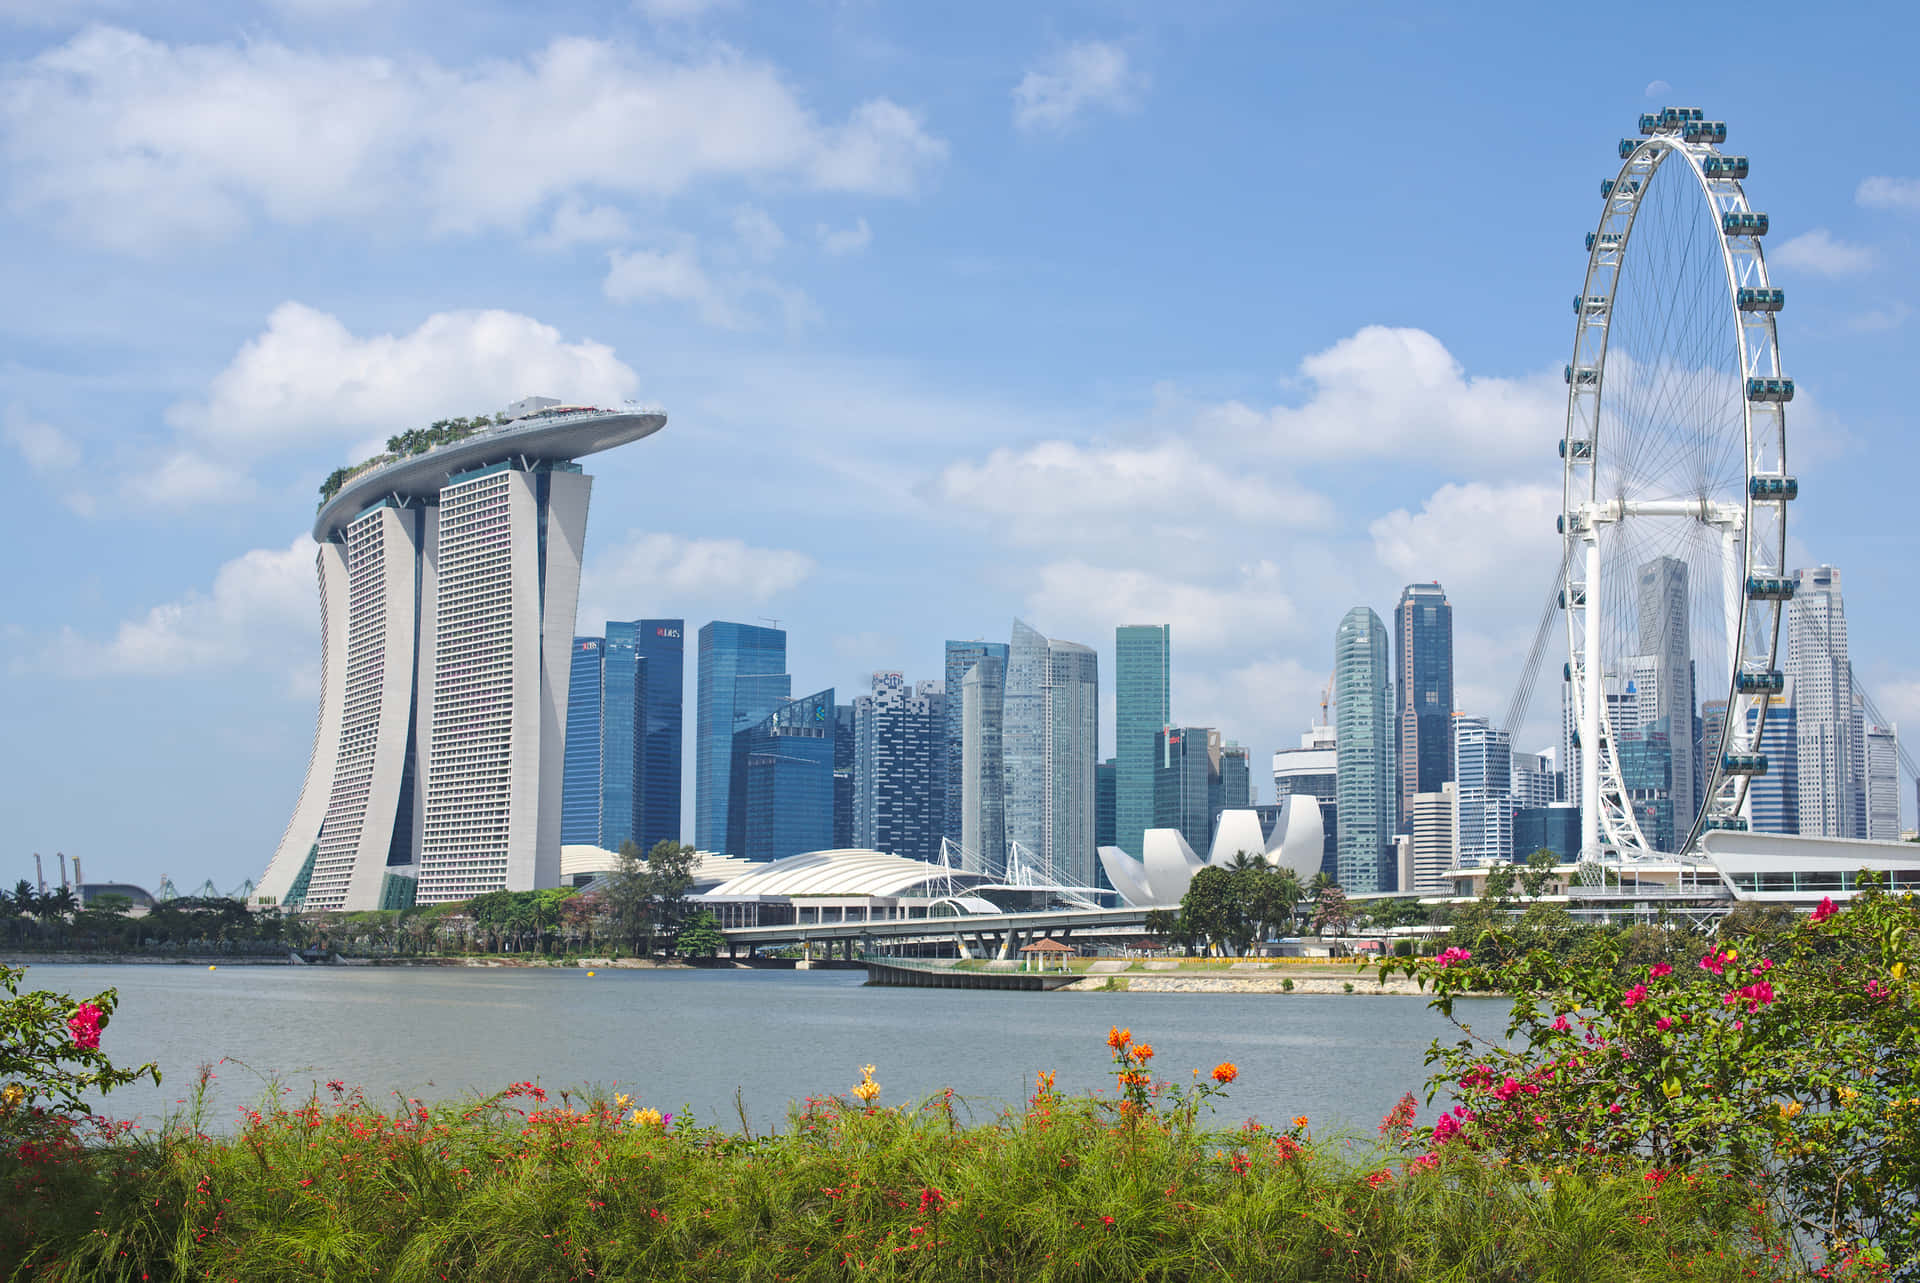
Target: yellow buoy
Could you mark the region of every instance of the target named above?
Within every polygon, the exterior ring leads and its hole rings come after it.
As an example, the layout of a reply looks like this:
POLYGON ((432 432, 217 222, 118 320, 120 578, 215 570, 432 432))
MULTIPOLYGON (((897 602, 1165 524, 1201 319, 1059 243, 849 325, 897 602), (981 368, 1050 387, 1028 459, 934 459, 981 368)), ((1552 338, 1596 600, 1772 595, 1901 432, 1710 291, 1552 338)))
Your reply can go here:
POLYGON ((217 969, 215 965, 210 964, 208 968, 209 972, 217 969))

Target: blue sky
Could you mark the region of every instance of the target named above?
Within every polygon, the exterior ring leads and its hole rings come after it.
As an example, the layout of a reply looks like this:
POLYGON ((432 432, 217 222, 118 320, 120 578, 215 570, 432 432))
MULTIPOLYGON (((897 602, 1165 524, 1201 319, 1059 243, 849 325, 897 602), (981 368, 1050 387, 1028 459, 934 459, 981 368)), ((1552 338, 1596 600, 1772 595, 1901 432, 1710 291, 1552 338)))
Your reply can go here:
MULTIPOLYGON (((1005 637, 1012 617, 1099 648, 1108 691, 1115 624, 1173 623, 1175 716, 1271 753, 1314 719, 1340 614, 1360 602, 1388 615, 1403 583, 1439 578, 1455 604, 1461 708, 1500 713, 1553 571, 1568 318, 1604 178, 1640 110, 1697 103, 1755 163, 1747 192, 1774 220, 1768 259, 1790 298, 1780 342, 1802 395, 1790 414, 1795 559, 1844 569, 1855 664, 1889 714, 1920 726, 1910 482, 1920 210, 1911 7, 1754 6, 1707 28, 1555 6, 983 3, 962 8, 824 0, 516 5, 395 0, 140 4, 130 0, 0 0, 0 455, 11 586, 0 609, 0 670, 8 712, 0 776, 9 881, 34 849, 82 855, 90 877, 230 885, 261 870, 288 817, 311 746, 319 643, 309 527, 317 481, 394 430, 536 394, 662 402, 671 424, 653 440, 597 459, 581 631, 607 617, 780 618, 797 690, 860 688, 873 668, 938 676, 944 637, 1005 637)), ((1550 743, 1549 690, 1518 748, 1550 743)))

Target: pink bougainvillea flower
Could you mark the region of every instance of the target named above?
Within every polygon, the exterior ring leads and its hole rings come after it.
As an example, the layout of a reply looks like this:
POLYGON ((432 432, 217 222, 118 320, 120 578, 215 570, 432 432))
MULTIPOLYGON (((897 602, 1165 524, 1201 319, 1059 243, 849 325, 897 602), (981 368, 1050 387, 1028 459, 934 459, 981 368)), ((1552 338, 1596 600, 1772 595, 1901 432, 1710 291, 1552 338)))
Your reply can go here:
POLYGON ((1716 975, 1724 974, 1726 959, 1717 950, 1703 957, 1699 964, 1701 968, 1710 971, 1716 975))
POLYGON ((1459 963, 1464 963, 1470 961, 1472 954, 1470 950, 1457 947, 1450 947, 1437 956, 1436 965, 1441 968, 1447 968, 1459 963))
POLYGON ((1812 912, 1809 920, 1814 923, 1820 923, 1833 916, 1838 912, 1838 907, 1828 895, 1820 903, 1812 912))
POLYGON ((75 1046, 87 1050, 98 1050, 100 1043, 100 1025, 104 1012, 97 1005, 83 1001, 77 1005, 73 1014, 67 1022, 75 1046))
POLYGON ((1644 984, 1637 984, 1623 993, 1622 1005, 1630 1009, 1647 999, 1648 991, 1644 984))
POLYGON ((1556 1018, 1552 1026, 1555 1031, 1564 1032, 1570 1031, 1571 1027, 1565 1014, 1560 1014, 1556 1018))
POLYGON ((1671 1019, 1663 1016, 1656 1020, 1656 1029, 1663 1032, 1671 1028, 1673 1023, 1671 1019))
POLYGON ((1657 979, 1671 974, 1673 969, 1669 963, 1661 962, 1649 967, 1649 979, 1657 979))

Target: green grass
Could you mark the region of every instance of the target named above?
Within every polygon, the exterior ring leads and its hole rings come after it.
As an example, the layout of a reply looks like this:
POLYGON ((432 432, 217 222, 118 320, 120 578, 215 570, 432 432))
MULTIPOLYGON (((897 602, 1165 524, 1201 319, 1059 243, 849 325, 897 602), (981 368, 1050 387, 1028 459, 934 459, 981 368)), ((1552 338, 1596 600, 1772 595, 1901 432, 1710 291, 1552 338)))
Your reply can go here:
POLYGON ((1461 1150, 1426 1168, 1409 1156, 1315 1142, 1303 1127, 1210 1133, 1174 1109, 1129 1127, 1105 1099, 1042 1096, 992 1122, 972 1122, 950 1094, 892 1110, 832 1098, 798 1107, 781 1135, 757 1136, 676 1121, 667 1128, 632 1121, 634 1103, 564 1093, 542 1101, 525 1088, 477 1102, 376 1107, 353 1093, 264 1108, 232 1136, 207 1137, 188 1118, 154 1134, 112 1133, 31 1161, 0 1154, 0 1277, 52 1280, 489 1280, 1073 1280, 1515 1280, 1787 1279, 1750 1191, 1704 1173, 1651 1181, 1637 1168, 1597 1176, 1518 1173, 1461 1150))

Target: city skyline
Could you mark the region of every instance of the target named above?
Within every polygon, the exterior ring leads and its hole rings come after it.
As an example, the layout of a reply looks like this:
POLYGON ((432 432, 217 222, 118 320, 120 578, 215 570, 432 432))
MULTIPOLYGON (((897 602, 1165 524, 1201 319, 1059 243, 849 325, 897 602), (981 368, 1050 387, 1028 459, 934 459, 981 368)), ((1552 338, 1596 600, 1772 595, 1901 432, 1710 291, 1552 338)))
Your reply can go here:
MULTIPOLYGON (((1311 725, 1334 620, 1357 600, 1386 615, 1404 584, 1438 578, 1456 612, 1456 704, 1499 717, 1553 572, 1566 307, 1617 139, 1641 110, 1692 102, 1729 121, 1774 223, 1767 260, 1789 297, 1781 343, 1797 384, 1792 565, 1845 567, 1853 664, 1891 721, 1920 719, 1899 501, 1897 371, 1912 365, 1916 165, 1897 148, 1821 128, 1817 100, 1904 118, 1906 12, 1864 53, 1815 14, 1789 12, 1713 48, 1648 48, 1556 12, 1529 23, 1412 8, 1283 14, 1231 3, 1185 19, 1048 6, 983 17, 735 4, 656 23, 643 7, 455 10, 417 0, 344 22, 325 6, 115 6, 83 2, 0 16, 0 164, 7 176, 0 259, 28 308, 9 320, 0 389, 1 484, 23 557, 0 641, 20 736, 4 751, 0 801, 27 849, 80 851, 99 875, 251 877, 293 808, 318 700, 318 605, 303 524, 316 482, 393 434, 537 393, 672 404, 676 425, 644 459, 609 454, 597 478, 577 632, 641 615, 782 620, 799 689, 858 690, 874 669, 939 676, 940 644, 1016 616, 1088 644, 1111 673, 1115 626, 1164 621, 1179 636, 1178 721, 1220 728, 1265 755, 1311 725), (1552 137, 1451 203, 1449 155, 1522 103, 1553 121, 1552 137), (1739 72, 1781 43, 1806 52, 1812 78, 1787 97, 1739 72), (1274 137, 1303 138, 1325 183, 1267 163, 1274 137), (208 130, 210 102, 287 132, 208 130), (1568 81, 1557 52, 1578 39, 1594 72, 1568 81), (1396 135, 1393 175, 1355 138, 1396 135), (335 89, 367 105, 344 119, 318 109, 335 89), (569 147, 510 123, 548 120, 569 147)), ((1550 677, 1517 748, 1552 743, 1550 677)))

